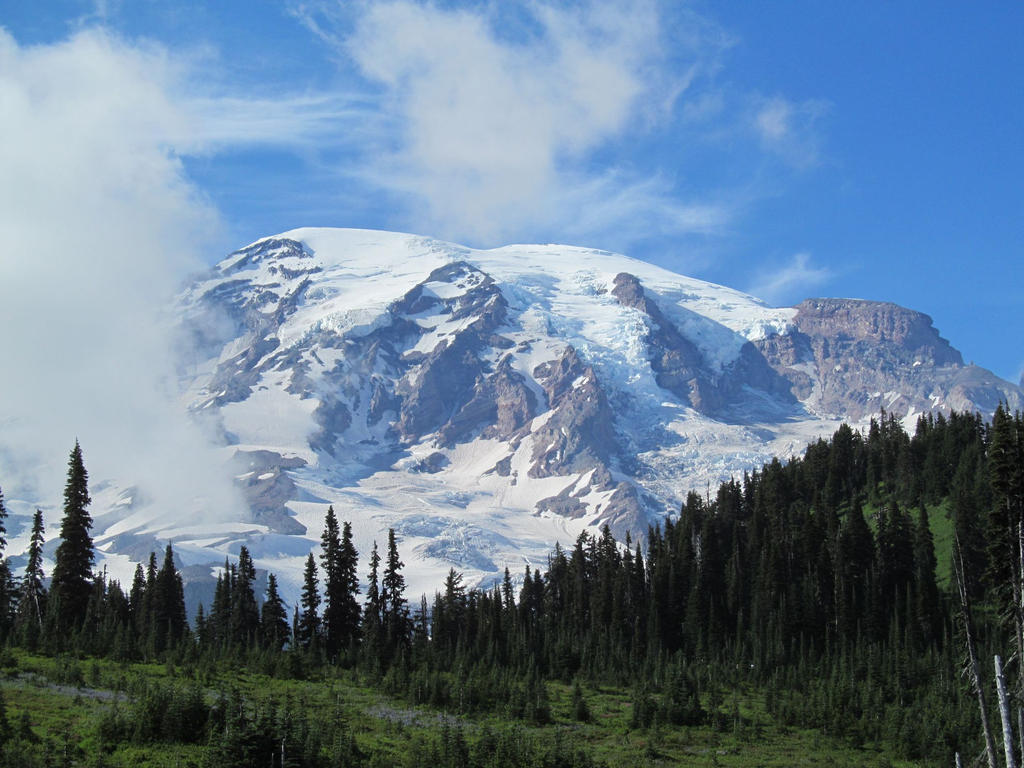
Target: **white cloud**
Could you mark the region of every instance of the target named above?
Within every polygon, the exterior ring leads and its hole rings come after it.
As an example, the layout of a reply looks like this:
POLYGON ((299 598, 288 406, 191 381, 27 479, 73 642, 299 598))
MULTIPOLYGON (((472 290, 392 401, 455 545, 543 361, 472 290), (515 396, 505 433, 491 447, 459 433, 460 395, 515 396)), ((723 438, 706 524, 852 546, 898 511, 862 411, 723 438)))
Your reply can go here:
POLYGON ((217 225, 216 213, 184 176, 177 152, 199 148, 189 113, 175 101, 185 72, 160 48, 130 44, 97 30, 79 32, 66 42, 25 48, 0 28, 0 233, 0 322, 4 335, 0 384, 0 482, 28 503, 51 503, 60 498, 66 457, 76 437, 80 439, 93 481, 113 477, 137 480, 170 516, 193 512, 198 494, 209 511, 235 511, 239 502, 230 483, 217 476, 211 448, 175 403, 168 338, 158 314, 184 272, 201 264, 198 255, 217 225))
POLYGON ((816 124, 828 111, 828 104, 820 100, 809 100, 797 103, 780 97, 757 99, 752 121, 753 127, 765 150, 777 154, 790 164, 798 168, 806 168, 816 165, 820 158, 820 138, 816 124))
MULTIPOLYGON (((689 140, 682 125, 711 129, 736 117, 727 97, 706 82, 733 41, 704 18, 653 0, 626 5, 600 0, 558 6, 541 2, 454 7, 407 1, 318 4, 313 0, 293 12, 333 49, 341 64, 360 71, 335 90, 308 92, 242 91, 231 83, 231 70, 207 50, 174 52, 88 28, 57 44, 27 47, 0 30, 0 321, 6 331, 0 387, 0 483, 7 485, 10 462, 45 468, 34 492, 54 498, 62 485, 63 459, 75 436, 81 438, 93 476, 135 476, 165 483, 168 502, 183 508, 192 503, 185 489, 201 485, 225 507, 238 502, 210 473, 207 451, 166 393, 172 363, 156 313, 184 273, 204 261, 217 213, 182 171, 181 157, 249 147, 283 147, 297 153, 296 174, 319 171, 329 151, 350 159, 338 172, 361 194, 384 190, 412 230, 484 244, 545 237, 625 249, 647 237, 719 234, 730 225, 737 205, 725 195, 684 195, 674 154, 658 172, 615 163, 634 140, 657 128, 681 145, 689 140), (510 31, 499 17, 511 7, 520 24, 510 31)), ((769 151, 803 163, 818 157, 813 127, 823 105, 761 99, 745 128, 769 151)), ((824 277, 799 255, 790 267, 765 282, 761 295, 781 294, 824 277)), ((99 2, 94 17, 106 17, 106 5, 99 2)))
POLYGON ((219 150, 262 145, 303 149, 320 149, 332 146, 367 145, 379 134, 381 127, 376 105, 360 94, 281 94, 270 96, 244 96, 223 93, 183 96, 177 106, 190 118, 187 146, 195 153, 215 152, 219 150))
POLYGON ((625 248, 629 244, 651 236, 670 235, 684 232, 705 235, 720 235, 731 222, 732 208, 729 204, 717 202, 688 202, 678 199, 664 179, 656 177, 639 181, 621 177, 612 172, 600 176, 577 180, 568 197, 561 200, 579 212, 576 219, 562 223, 560 228, 571 242, 584 242, 595 233, 603 233, 614 241, 608 247, 625 248), (609 231, 609 222, 614 222, 614 232, 609 231))
MULTIPOLYGON (((664 117, 695 75, 694 66, 674 70, 666 64, 667 51, 657 7, 652 1, 629 5, 593 1, 569 8, 537 3, 522 6, 533 25, 531 34, 515 40, 499 34, 488 8, 449 11, 433 5, 402 1, 364 5, 342 46, 364 75, 382 90, 381 110, 392 119, 386 144, 373 153, 363 169, 364 178, 402 195, 418 210, 415 223, 442 236, 493 244, 522 231, 579 230, 572 224, 587 218, 600 226, 585 233, 590 236, 627 224, 636 211, 616 208, 611 201, 647 199, 654 210, 665 214, 657 226, 678 233, 704 230, 708 222, 687 204, 677 202, 668 188, 622 170, 590 170, 592 154, 607 144, 664 117), (591 213, 598 207, 604 214, 599 223, 591 213)), ((308 11, 303 18, 326 39, 336 40, 308 11)), ((693 57, 699 59, 701 43, 693 41, 693 57)))
POLYGON ((756 125, 763 139, 767 142, 779 142, 790 134, 793 109, 788 101, 776 98, 771 100, 758 111, 756 118, 756 125))
POLYGON ((832 271, 825 267, 816 267, 812 265, 810 255, 806 253, 796 253, 786 265, 767 270, 758 275, 752 286, 748 288, 747 292, 773 305, 780 305, 794 303, 809 297, 807 292, 825 283, 833 277, 832 271))

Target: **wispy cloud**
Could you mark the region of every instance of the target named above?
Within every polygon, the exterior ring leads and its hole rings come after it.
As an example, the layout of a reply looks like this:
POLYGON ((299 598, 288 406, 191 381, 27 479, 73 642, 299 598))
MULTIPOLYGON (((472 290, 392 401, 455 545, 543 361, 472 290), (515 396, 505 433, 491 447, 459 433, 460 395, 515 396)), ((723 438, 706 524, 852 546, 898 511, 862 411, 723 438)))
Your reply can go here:
POLYGON ((833 276, 832 271, 825 267, 816 267, 811 264, 811 256, 807 253, 796 253, 788 263, 765 270, 756 276, 754 282, 747 288, 747 292, 774 305, 780 305, 794 303, 808 297, 808 292, 828 282, 833 276))
POLYGON ((247 146, 264 145, 304 149, 337 146, 351 147, 368 145, 380 135, 382 122, 378 106, 372 98, 358 93, 318 93, 302 95, 285 94, 243 97, 236 94, 210 94, 181 97, 179 106, 190 118, 187 136, 183 137, 192 153, 204 153, 247 146))
POLYGON ((539 3, 514 3, 520 27, 516 35, 503 28, 497 15, 510 6, 490 5, 454 8, 403 0, 359 5, 346 14, 333 4, 300 4, 293 11, 309 28, 350 62, 379 97, 384 128, 361 170, 363 179, 401 197, 410 207, 411 225, 443 236, 486 244, 558 226, 564 234, 593 238, 617 230, 634 230, 639 205, 646 205, 643 218, 663 233, 707 232, 728 217, 721 211, 679 200, 669 185, 635 170, 594 163, 595 152, 668 119, 704 65, 724 44, 691 19, 687 34, 668 41, 659 3, 622 4, 593 1, 568 7, 539 3), (584 233, 579 223, 585 220, 593 226, 584 233))
POLYGON ((821 155, 820 136, 817 123, 828 111, 829 105, 823 100, 811 100, 795 102, 777 96, 767 99, 755 98, 752 125, 762 145, 767 151, 777 154, 790 164, 798 168, 806 168, 817 164, 821 155))
POLYGON ((585 242, 597 232, 610 241, 609 247, 627 249, 629 244, 651 237, 684 233, 702 235, 721 235, 732 222, 733 206, 728 202, 682 200, 666 180, 658 176, 640 180, 621 177, 613 172, 575 182, 568 193, 573 196, 560 202, 578 212, 578 217, 573 221, 557 223, 571 242, 585 242))

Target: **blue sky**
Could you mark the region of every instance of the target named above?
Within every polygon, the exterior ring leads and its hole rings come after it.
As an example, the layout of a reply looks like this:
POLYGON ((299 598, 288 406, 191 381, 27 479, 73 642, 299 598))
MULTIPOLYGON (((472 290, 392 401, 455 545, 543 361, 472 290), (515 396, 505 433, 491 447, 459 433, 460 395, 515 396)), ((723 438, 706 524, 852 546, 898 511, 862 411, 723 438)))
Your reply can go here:
MULTIPOLYGON (((146 206, 132 235, 138 243, 165 242, 169 230, 191 230, 175 247, 192 260, 163 254, 160 269, 139 271, 139 282, 213 260, 257 237, 304 225, 401 229, 485 247, 523 241, 564 242, 621 251, 690 275, 744 289, 780 305, 823 294, 891 301, 926 312, 965 357, 1017 382, 1024 364, 1024 182, 1024 3, 637 2, 633 3, 280 2, 0 1, 0 99, 18 97, 6 142, 42 169, 56 157, 83 170, 82 187, 66 204, 88 197, 97 205, 92 220, 136 218, 131 200, 146 206), (59 151, 39 137, 38 125, 63 119, 59 151), (147 195, 125 195, 125 178, 147 195)), ((39 204, 63 200, 40 183, 39 204)), ((140 247, 123 258, 149 259, 150 247, 140 247)))

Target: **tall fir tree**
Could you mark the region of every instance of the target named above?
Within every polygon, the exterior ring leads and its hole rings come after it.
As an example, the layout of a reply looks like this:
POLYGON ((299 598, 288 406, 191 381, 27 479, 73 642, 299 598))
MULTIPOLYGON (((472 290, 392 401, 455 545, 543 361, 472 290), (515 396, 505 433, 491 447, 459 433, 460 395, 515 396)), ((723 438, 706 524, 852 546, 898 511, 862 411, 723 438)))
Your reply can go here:
MULTIPOLYGON (((153 651, 152 640, 154 633, 155 611, 155 605, 154 601, 156 581, 158 570, 155 552, 151 551, 149 556, 139 603, 137 631, 141 646, 149 651, 153 651)), ((135 585, 133 582, 133 593, 135 585)))
POLYGON ((2 488, 0 488, 0 555, 2 555, 7 545, 6 532, 6 522, 8 515, 4 501, 4 498, 2 488))
POLYGON ((7 638, 14 623, 16 607, 16 587, 7 559, 4 554, 7 545, 6 532, 6 522, 8 514, 4 502, 2 489, 0 489, 0 639, 7 638))
POLYGON ((358 572, 358 553, 354 546, 350 522, 345 522, 340 533, 336 516, 332 506, 327 511, 321 542, 322 549, 321 561, 324 571, 324 607, 321 625, 325 649, 329 658, 333 659, 347 650, 358 636, 360 613, 357 597, 359 591, 358 572))
POLYGON ((376 665, 381 659, 383 637, 382 632, 382 603, 379 576, 380 558, 377 542, 374 541, 370 557, 370 570, 368 576, 367 598, 363 608, 362 630, 363 642, 363 652, 372 665, 376 665))
POLYGON ((254 585, 256 577, 255 567, 247 546, 240 547, 239 556, 232 592, 230 625, 232 641, 241 647, 256 642, 259 636, 259 612, 255 598, 254 585))
POLYGON ((261 631, 264 647, 275 652, 280 651, 288 639, 289 627, 286 608, 278 590, 276 576, 271 572, 268 576, 268 582, 265 599, 261 611, 261 631))
POLYGON ((409 613, 405 594, 405 579, 401 571, 405 564, 399 558, 394 529, 389 529, 387 557, 381 583, 381 599, 383 611, 383 629, 389 659, 393 659, 402 652, 408 644, 409 636, 409 613))
POLYGON ((16 621, 16 631, 19 641, 32 650, 37 646, 46 608, 46 593, 42 563, 44 538, 45 531, 42 511, 37 509, 34 515, 27 555, 28 559, 21 583, 16 621))
POLYGON ((325 524, 321 539, 321 554, 320 559, 324 574, 324 606, 321 623, 324 648, 329 659, 335 659, 342 645, 343 627, 343 585, 341 575, 341 540, 339 527, 333 506, 329 506, 325 518, 325 524))
POLYGON ((320 639, 320 618, 318 612, 321 601, 318 585, 317 567, 314 555, 310 552, 306 562, 303 587, 300 600, 301 612, 299 616, 297 638, 299 646, 306 650, 315 650, 319 647, 320 639))
POLYGON ((129 593, 129 600, 130 614, 132 626, 136 635, 141 634, 145 626, 143 607, 146 585, 145 574, 141 563, 137 563, 129 593))
POLYGON ((188 628, 187 622, 182 579, 175 567, 172 545, 167 543, 163 563, 155 578, 152 604, 153 616, 153 646, 157 653, 173 648, 185 637, 188 628))
POLYGON ((214 644, 223 649, 231 644, 230 620, 233 601, 233 596, 232 592, 234 567, 225 558, 225 563, 216 583, 213 600, 207 622, 208 635, 214 644))
POLYGON ((941 602, 935 574, 937 562, 934 549, 934 542, 930 527, 928 514, 924 504, 919 505, 918 517, 914 533, 914 558, 915 574, 914 578, 916 595, 914 610, 923 643, 930 644, 938 640, 941 632, 941 602))
POLYGON ((340 640, 343 646, 350 646, 358 640, 361 611, 357 597, 360 591, 358 572, 358 552, 354 545, 351 523, 347 521, 343 523, 340 562, 340 579, 342 586, 340 618, 341 618, 342 634, 340 640))
POLYGON ((1019 486, 1022 459, 1013 417, 1001 403, 995 411, 991 426, 988 453, 988 463, 993 494, 993 503, 990 507, 986 535, 988 554, 988 566, 986 578, 990 587, 1007 603, 1019 602, 1011 591, 1011 585, 1017 586, 1017 565, 1019 561, 1018 526, 1024 511, 1019 486))
POLYGON ((51 588, 50 610, 53 614, 53 626, 62 632, 79 627, 83 622, 93 584, 92 571, 94 560, 93 542, 90 533, 93 521, 86 508, 91 502, 88 490, 88 475, 85 468, 80 444, 76 441, 68 462, 67 480, 64 495, 64 512, 60 532, 61 544, 56 548, 54 569, 51 588))

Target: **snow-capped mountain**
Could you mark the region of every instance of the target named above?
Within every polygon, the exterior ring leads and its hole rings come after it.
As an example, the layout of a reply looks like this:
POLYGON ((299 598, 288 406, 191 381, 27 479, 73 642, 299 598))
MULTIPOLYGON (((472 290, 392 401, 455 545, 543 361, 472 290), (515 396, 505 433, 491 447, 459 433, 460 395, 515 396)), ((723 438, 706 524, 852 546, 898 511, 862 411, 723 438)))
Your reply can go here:
POLYGON ((777 456, 793 455, 846 420, 860 425, 883 408, 913 422, 924 411, 959 409, 991 411, 1001 399, 1022 408, 1021 389, 963 361, 925 315, 885 303, 815 298, 790 308, 773 308, 742 292, 682 276, 624 256, 574 247, 526 244, 480 251, 413 235, 363 230, 300 229, 260 240, 226 258, 182 292, 177 308, 184 340, 181 370, 185 409, 216 427, 223 443, 224 467, 244 494, 250 511, 241 517, 188 522, 122 487, 97 496, 97 545, 137 560, 169 538, 192 576, 203 576, 245 542, 261 568, 276 572, 295 595, 305 555, 318 543, 328 503, 352 525, 363 556, 390 526, 397 531, 412 595, 435 588, 451 566, 482 582, 543 562, 556 540, 569 546, 582 529, 608 524, 617 535, 643 535, 650 523, 677 509, 682 497, 777 456))

